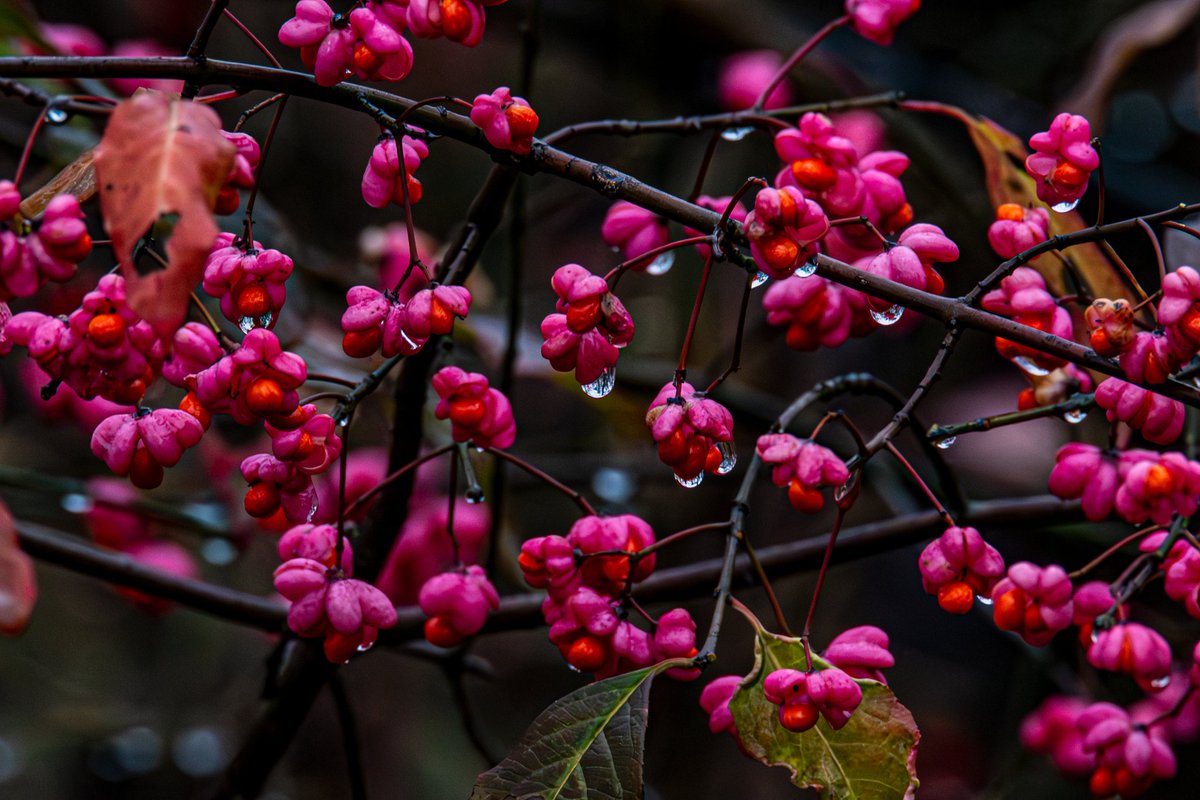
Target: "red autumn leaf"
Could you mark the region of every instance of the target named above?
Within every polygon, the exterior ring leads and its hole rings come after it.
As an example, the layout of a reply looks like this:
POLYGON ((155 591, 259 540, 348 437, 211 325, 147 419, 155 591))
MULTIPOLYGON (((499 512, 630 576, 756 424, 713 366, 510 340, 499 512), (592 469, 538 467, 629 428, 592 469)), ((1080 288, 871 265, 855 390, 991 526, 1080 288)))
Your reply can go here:
POLYGON ((0 501, 0 632, 10 635, 20 634, 27 625, 35 604, 37 595, 35 576, 32 560, 19 548, 15 524, 7 508, 0 501))
POLYGON ((159 93, 142 92, 116 106, 96 152, 95 165, 103 218, 122 268, 130 305, 163 335, 170 335, 185 318, 189 296, 202 277, 204 263, 218 230, 211 214, 219 188, 230 170, 235 148, 220 135, 220 120, 210 108, 159 93), (142 276, 133 264, 132 253, 138 241, 154 227, 156 238, 169 234, 166 246, 167 267, 142 276))

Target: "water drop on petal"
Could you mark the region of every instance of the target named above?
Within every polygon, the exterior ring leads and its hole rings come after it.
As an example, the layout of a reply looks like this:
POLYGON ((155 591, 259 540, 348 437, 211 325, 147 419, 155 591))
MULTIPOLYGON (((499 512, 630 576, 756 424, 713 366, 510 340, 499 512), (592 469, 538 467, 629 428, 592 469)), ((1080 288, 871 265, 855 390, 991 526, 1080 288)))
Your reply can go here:
POLYGON ((894 305, 883 311, 877 311, 873 308, 870 309, 870 316, 879 324, 885 326, 893 325, 901 319, 904 309, 898 305, 894 305))
POLYGON ((270 328, 272 324, 273 318, 273 314, 269 312, 258 317, 256 323, 257 327, 264 328, 270 328))
POLYGON ((51 124, 56 125, 60 125, 66 122, 70 116, 66 110, 56 107, 50 107, 46 113, 46 121, 51 124))
POLYGON ((1073 409, 1063 413, 1063 419, 1070 424, 1078 424, 1086 418, 1087 412, 1082 409, 1073 409))
POLYGON ((1171 679, 1170 674, 1150 681, 1150 686, 1155 689, 1162 689, 1168 686, 1171 679))
POLYGON ((757 288, 769 280, 769 276, 764 272, 758 270, 751 282, 751 288, 757 288))
POLYGON ((360 643, 356 648, 356 652, 366 652, 373 648, 375 644, 375 641, 368 642, 360 643))
POLYGON ((846 497, 852 490, 856 483, 858 476, 857 472, 851 474, 848 479, 834 490, 834 497, 835 501, 840 501, 846 497))
POLYGON ((935 444, 936 447, 943 450, 948 449, 956 442, 957 436, 951 436, 938 440, 935 444))
MULTIPOLYGON (((793 274, 799 277, 808 277, 814 275, 817 269, 817 263, 815 259, 811 259, 806 261, 795 270, 793 274)), ((891 323, 883 323, 887 325, 891 323)))
POLYGON ((727 128, 722 131, 721 138, 727 141, 734 142, 741 141, 755 129, 749 126, 744 127, 727 128))
POLYGON ((1072 211, 1079 203, 1078 197, 1077 199, 1052 205, 1052 210, 1059 213, 1066 213, 1072 211))
POLYGON ((256 321, 253 317, 247 316, 241 316, 237 321, 239 329, 245 334, 247 334, 256 327, 256 321))
POLYGON ((616 377, 616 371, 615 367, 603 369, 599 377, 594 381, 581 387, 584 393, 591 398, 602 398, 608 395, 614 388, 616 377))
POLYGON ((717 442, 715 446, 720 454, 722 459, 716 470, 716 474, 721 475, 727 474, 735 468, 737 461, 737 456, 732 442, 717 442))
POLYGON ((669 271, 673 265, 675 260, 675 250, 669 250, 659 255, 645 267, 645 272, 650 275, 662 275, 669 271))
POLYGON ((990 606, 993 604, 993 600, 989 596, 983 595, 976 595, 976 600, 981 604, 986 606, 990 606))
POLYGON ((700 471, 694 478, 688 479, 684 478, 677 474, 674 476, 677 482, 682 486, 686 488, 695 488, 703 481, 704 473, 700 471))
POLYGON ((1034 376, 1044 376, 1049 374, 1050 370, 1039 365, 1032 360, 1024 356, 1017 356, 1012 359, 1013 363, 1025 372, 1034 376))

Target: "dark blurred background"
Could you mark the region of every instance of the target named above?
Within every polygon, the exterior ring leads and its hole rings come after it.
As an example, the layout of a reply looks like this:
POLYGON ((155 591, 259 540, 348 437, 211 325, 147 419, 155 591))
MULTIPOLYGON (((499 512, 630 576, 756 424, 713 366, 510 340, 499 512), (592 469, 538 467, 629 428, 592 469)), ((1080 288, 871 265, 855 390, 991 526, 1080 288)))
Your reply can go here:
MULTIPOLYGON (((1026 139, 1062 110, 1087 114, 1104 141, 1107 220, 1153 211, 1200 197, 1197 2, 979 3, 927 0, 886 49, 839 30, 793 75, 793 93, 803 103, 893 89, 985 114, 1026 139)), ((21 638, 0 640, 0 796, 18 798, 166 798, 206 796, 249 726, 275 640, 186 610, 148 616, 97 582, 44 565, 34 622, 21 638)), ((626 276, 620 290, 638 325, 637 338, 622 357, 616 393, 597 403, 541 363, 536 325, 553 305, 548 276, 571 260, 603 272, 617 262, 598 236, 606 198, 540 175, 528 180, 523 343, 512 398, 520 434, 514 451, 593 497, 605 511, 640 513, 662 534, 725 517, 742 470, 685 492, 653 455, 641 419, 650 397, 672 376, 701 262, 687 251, 666 277, 626 276)), ((922 799, 1088 797, 1015 743, 1017 723, 1048 693, 1080 686, 1071 669, 1080 656, 1067 635, 1042 652, 997 632, 985 613, 950 618, 921 589, 916 563, 919 546, 832 568, 813 635, 819 645, 849 625, 876 624, 889 631, 897 663, 888 678, 923 730, 918 762, 922 799)), ((568 123, 613 117, 651 119, 717 111, 716 80, 721 59, 737 51, 768 47, 786 54, 842 9, 838 1, 543 2, 540 48, 530 99, 546 133, 568 123)), ((482 637, 469 652, 491 664, 492 677, 466 676, 463 691, 485 756, 465 734, 463 707, 437 664, 402 650, 376 652, 341 671, 357 713, 371 797, 464 798, 476 774, 509 748, 542 707, 581 684, 538 629, 482 637)), ((268 159, 255 237, 294 256, 298 267, 277 332, 323 370, 355 374, 338 349, 341 292, 376 275, 358 254, 362 228, 402 219, 396 207, 375 211, 362 203, 358 181, 379 130, 363 115, 292 99, 268 159)), ((909 393, 937 348, 941 326, 915 319, 836 349, 798 355, 767 325, 754 298, 741 373, 715 396, 735 409, 737 449, 745 464, 757 436, 790 399, 822 378, 866 370, 909 393)), ((746 760, 727 737, 711 737, 696 697, 711 673, 747 672, 752 659, 748 627, 733 619, 722 636, 719 662, 701 682, 658 681, 653 692, 646 767, 649 798, 792 797, 787 774, 746 760)), ((978 158, 960 125, 944 119, 886 112, 888 143, 914 158, 904 182, 918 221, 939 223, 962 249, 961 261, 944 269, 948 294, 962 293, 996 264, 984 237, 992 215, 978 158)), ((214 486, 191 455, 153 495, 210 516, 227 537, 163 531, 200 555, 206 579, 266 595, 276 560, 271 537, 252 533, 236 506, 237 481, 214 486)), ((1071 437, 1103 442, 1107 426, 1093 418, 1076 427, 1052 419, 964 437, 945 454, 972 499, 1042 494, 1056 447, 1071 437)), ((478 49, 417 39, 414 73, 393 89, 413 99, 450 93, 465 98, 519 81, 524 0, 489 8, 487 34, 478 49)), ((17 381, 19 356, 7 360, 0 462, 12 468, 83 478, 103 473, 78 426, 41 420, 17 381)), ((34 2, 43 20, 88 25, 108 42, 151 37, 172 52, 183 52, 208 4, 202 0, 52 2, 34 2)), ((1011 411, 1024 381, 983 336, 968 334, 921 416, 925 425, 1011 411)), ((349 797, 340 735, 331 700, 323 694, 267 786, 270 800, 349 797)), ((690 191, 707 137, 578 138, 566 147, 679 195, 690 191)), ((436 142, 418 174, 425 187, 416 223, 440 242, 453 230, 491 164, 485 156, 449 140, 436 142)), ((501 528, 501 592, 521 591, 513 554, 525 537, 565 532, 574 517, 571 504, 520 475, 511 475, 501 528)), ((461 357, 494 375, 501 350, 511 248, 506 226, 487 248, 472 285, 479 301, 461 357)), ((1075 567, 1125 532, 1123 526, 1035 526, 983 531, 1010 562, 1023 558, 1075 567)), ((706 383, 729 361, 742 277, 726 269, 716 275, 702 315, 690 374, 706 383)), ((753 495, 749 535, 760 546, 826 533, 829 518, 801 518, 762 480, 753 495)), ((921 496, 890 460, 876 459, 849 525, 924 508, 921 496)), ((750 175, 773 176, 778 167, 768 136, 721 144, 704 190, 729 195, 750 175)), ((78 120, 44 131, 24 186, 35 187, 97 137, 94 125, 78 120)), ((54 492, 0 488, 16 515, 82 533, 82 524, 54 492)), ((292 3, 235 1, 230 8, 290 67, 300 61, 274 38, 292 3)), ((8 176, 32 123, 32 112, 11 99, 0 106, 0 140, 8 176)), ((1180 654, 1194 642, 1195 624, 1178 629, 1182 611, 1151 586, 1139 618, 1164 624, 1180 654)), ((381 399, 356 418, 352 446, 384 443, 388 407, 381 399)), ((236 29, 221 24, 208 51, 213 57, 262 61, 236 29)), ((814 575, 782 579, 776 587, 794 624, 803 619, 814 575)), ((877 401, 852 397, 838 404, 868 433, 886 422, 892 411, 877 401)), ((661 554, 664 568, 720 555, 715 536, 661 554)), ((1154 276, 1153 255, 1144 237, 1114 242, 1138 276, 1154 276)), ((1187 749, 1179 750, 1181 776, 1147 796, 1182 797, 1200 776, 1187 749)), ((1129 683, 1088 674, 1083 683, 1103 698, 1133 699, 1129 683)), ((687 605, 704 630, 712 608, 703 587, 687 605)), ((260 95, 219 106, 227 127, 260 95)), ((899 441, 926 477, 933 473, 907 434, 899 441)), ((767 619, 760 591, 744 586, 738 594, 767 619)), ((269 120, 263 113, 246 127, 261 139, 269 120)), ((1079 209, 1088 220, 1096 213, 1094 188, 1079 209)), ((832 432, 829 442, 847 454, 850 440, 832 432)))

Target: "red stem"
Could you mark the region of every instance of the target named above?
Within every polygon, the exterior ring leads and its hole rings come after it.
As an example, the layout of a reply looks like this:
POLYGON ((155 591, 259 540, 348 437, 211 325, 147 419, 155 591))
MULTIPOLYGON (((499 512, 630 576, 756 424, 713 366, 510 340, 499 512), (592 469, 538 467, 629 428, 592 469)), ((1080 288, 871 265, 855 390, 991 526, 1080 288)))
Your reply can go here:
POLYGON ((831 33, 838 28, 848 24, 851 20, 850 15, 844 15, 829 22, 815 33, 812 37, 793 53, 791 57, 782 65, 764 89, 752 107, 755 110, 761 110, 772 92, 786 77, 791 70, 818 44, 831 33))

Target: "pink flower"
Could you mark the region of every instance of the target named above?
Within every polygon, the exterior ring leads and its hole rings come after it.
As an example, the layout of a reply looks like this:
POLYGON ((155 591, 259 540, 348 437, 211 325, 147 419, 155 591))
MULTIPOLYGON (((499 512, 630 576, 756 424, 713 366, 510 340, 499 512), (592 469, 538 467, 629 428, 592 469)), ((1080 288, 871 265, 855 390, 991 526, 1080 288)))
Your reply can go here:
MULTIPOLYGON (((75 275, 78 263, 90 253, 92 244, 77 197, 70 194, 59 194, 45 208, 36 231, 21 237, 7 226, 0 230, 0 302, 33 295, 48 281, 65 282, 75 275)), ((0 181, 0 220, 11 220, 18 215, 21 196, 11 181, 0 181)))
POLYGON ((813 728, 819 716, 824 716, 831 728, 838 730, 844 726, 862 700, 862 691, 856 682, 842 670, 832 667, 818 672, 805 673, 791 669, 776 670, 764 678, 763 689, 767 700, 780 706, 779 716, 781 724, 788 730, 799 732, 813 728))
POLYGON ((247 247, 231 233, 221 233, 218 237, 206 262, 202 287, 206 293, 219 299, 222 313, 227 319, 239 325, 245 332, 254 327, 273 328, 286 298, 286 281, 293 271, 293 260, 278 250, 262 248, 261 242, 253 242, 253 247, 247 247))
POLYGON ((92 506, 84 513, 84 520, 93 540, 100 546, 120 550, 127 550, 133 545, 151 538, 149 518, 129 508, 141 496, 128 482, 102 477, 89 480, 87 484, 88 493, 92 499, 92 506))
MULTIPOLYGON (((128 557, 139 564, 175 577, 194 580, 200 577, 200 571, 193 555, 179 543, 169 541, 148 540, 135 543, 124 550, 128 557)), ((171 601, 134 589, 116 586, 116 592, 144 612, 160 616, 170 611, 174 605, 171 601)))
POLYGON ((455 318, 465 319, 468 314, 472 299, 470 292, 465 287, 449 285, 436 285, 431 288, 420 290, 404 306, 405 313, 403 327, 406 333, 414 340, 425 340, 434 335, 446 335, 451 332, 455 318))
POLYGON ((217 215, 231 214, 237 210, 240 202, 239 189, 251 189, 255 186, 256 170, 261 158, 261 150, 256 140, 251 136, 243 132, 232 132, 221 130, 221 136, 236 146, 236 151, 233 164, 218 194, 214 210, 217 215))
POLYGON ((195 322, 189 322, 180 327, 174 335, 171 351, 164 360, 162 368, 162 376, 171 384, 181 388, 185 388, 187 377, 198 373, 214 365, 225 353, 217 337, 208 326, 195 322))
POLYGON ((1200 463, 1192 461, 1177 452, 1151 454, 1144 451, 1133 451, 1121 459, 1119 466, 1121 485, 1117 491, 1115 506, 1119 515, 1132 524, 1140 524, 1148 519, 1158 525, 1168 525, 1175 513, 1185 517, 1194 513, 1200 500, 1200 463))
POLYGON ((556 308, 560 313, 548 315, 540 325, 544 341, 540 352, 557 371, 575 371, 576 378, 584 387, 598 380, 606 370, 614 370, 620 349, 631 341, 634 331, 633 320, 619 299, 609 291, 605 280, 576 264, 568 264, 556 270, 551 283, 559 297, 556 308))
POLYGON ((1068 443, 1060 448, 1055 458, 1056 462, 1050 473, 1048 481, 1050 492, 1061 499, 1081 499, 1085 516, 1092 521, 1102 521, 1112 512, 1119 483, 1117 461, 1098 447, 1082 443, 1068 443))
POLYGON ((868 40, 880 45, 890 45, 893 39, 895 28, 917 11, 920 6, 920 0, 846 0, 845 12, 852 17, 851 22, 856 32, 868 40))
POLYGON ((538 124, 538 116, 523 98, 513 96, 508 87, 501 86, 489 94, 480 94, 475 97, 469 116, 472 122, 482 129, 489 144, 498 149, 508 150, 523 156, 530 152, 534 132, 538 124))
POLYGON ((1109 422, 1121 421, 1140 431, 1144 438, 1152 443, 1167 445, 1173 443, 1182 433, 1185 415, 1183 405, 1179 402, 1117 378, 1109 377, 1102 381, 1095 390, 1095 398, 1097 405, 1105 410, 1109 422))
POLYGON ((790 348, 803 351, 815 350, 819 347, 838 347, 852 335, 862 336, 876 326, 867 313, 867 301, 864 295, 815 275, 805 277, 793 275, 768 287, 763 299, 768 325, 787 326, 785 341, 790 348))
MULTIPOLYGON (((90 29, 79 25, 42 22, 40 26, 43 37, 58 53, 65 55, 91 57, 103 55, 108 51, 104 41, 90 29)), ((34 48, 30 47, 30 52, 37 52, 34 48)))
POLYGON ((432 384, 440 399, 434 414, 439 419, 451 419, 452 435, 456 442, 472 441, 478 447, 507 448, 515 439, 515 424, 510 403, 506 397, 496 389, 490 388, 486 377, 478 373, 469 373, 457 367, 444 367, 433 376, 432 384))
POLYGON ((441 36, 469 47, 474 47, 480 42, 484 33, 486 19, 483 5, 495 5, 505 0, 410 0, 408 4, 407 21, 413 34, 421 38, 436 38, 441 36))
POLYGON ((1169 340, 1163 335, 1143 331, 1135 333, 1131 343, 1120 356, 1120 364, 1125 373, 1133 382, 1157 384, 1165 382, 1172 371, 1179 366, 1169 340))
MULTIPOLYGON (((783 59, 778 52, 771 50, 756 50, 736 53, 725 58, 719 67, 717 93, 722 109, 729 111, 736 111, 750 108, 783 64, 783 59)), ((774 88, 764 103, 764 109, 768 110, 785 107, 792 101, 792 93, 785 78, 774 88)))
MULTIPOLYGON (((178 50, 169 48, 152 39, 121 40, 112 47, 111 55, 118 58, 171 57, 178 55, 178 50)), ((183 80, 145 78, 112 78, 108 81, 119 94, 132 95, 140 88, 149 89, 175 95, 180 94, 183 88, 183 80)))
POLYGON ((560 601, 565 599, 581 583, 576 579, 577 567, 573 545, 564 537, 552 535, 527 539, 522 545, 518 560, 524 579, 529 586, 539 589, 547 589, 551 597, 560 601))
POLYGON ((963 614, 970 610, 976 596, 989 596, 1004 572, 1004 562, 998 551, 986 543, 977 530, 971 527, 950 527, 937 539, 926 546, 918 560, 923 586, 927 593, 936 595, 940 606, 950 613, 963 614))
POLYGON ((1099 166, 1099 156, 1090 143, 1092 136, 1088 120, 1078 115, 1060 113, 1053 120, 1048 131, 1037 133, 1030 138, 1029 143, 1034 152, 1026 159, 1026 169, 1035 180, 1038 198, 1060 211, 1070 210, 1086 190, 1089 174, 1099 166))
POLYGON ((320 562, 304 558, 292 558, 275 570, 274 583, 276 590, 292 603, 287 616, 289 628, 301 637, 324 637, 324 648, 327 659, 335 663, 347 662, 354 652, 369 649, 375 642, 379 629, 394 626, 397 620, 395 608, 380 590, 363 581, 347 578, 339 571, 330 569, 320 562))
MULTIPOLYGON (((282 561, 299 558, 320 562, 331 569, 335 566, 338 531, 335 525, 304 523, 290 528, 281 535, 277 545, 277 550, 282 561)), ((341 568, 348 574, 352 571, 353 559, 353 548, 348 538, 343 545, 341 568)))
POLYGON ((1165 276, 1162 285, 1162 297, 1158 305, 1158 322, 1165 327, 1165 334, 1173 349, 1179 362, 1183 363, 1191 359, 1200 349, 1200 292, 1200 274, 1190 266, 1182 266, 1165 276))
POLYGON ((848 629, 839 634, 830 643, 823 654, 825 659, 854 678, 875 680, 885 684, 887 682, 882 670, 894 666, 895 660, 888 649, 889 641, 887 634, 880 628, 868 624, 848 629))
POLYGON ((830 450, 811 441, 803 440, 786 433, 776 433, 762 435, 756 442, 756 450, 764 463, 773 465, 772 482, 777 486, 788 488, 788 498, 795 509, 804 513, 815 513, 823 507, 824 499, 819 490, 823 487, 837 487, 845 483, 850 475, 842 459, 830 450))
POLYGON ((114 415, 101 422, 93 433, 91 447, 93 454, 105 461, 106 465, 117 475, 129 476, 134 485, 144 489, 153 489, 163 481, 163 468, 176 465, 185 450, 196 445, 205 432, 195 417, 176 409, 159 409, 148 411, 143 409, 131 415, 114 415))
POLYGON ((1060 630, 1066 628, 1071 623, 1073 611, 1071 583, 1065 571, 1059 565, 1051 565, 1043 568, 1028 562, 1019 562, 1009 567, 1007 577, 995 585, 991 593, 995 623, 1001 629, 1018 633, 1031 646, 1044 646, 1060 630))
POLYGON ((1154 781, 1173 777, 1176 770, 1175 756, 1167 743, 1156 737, 1151 736, 1139 726, 1135 726, 1125 710, 1110 703, 1101 702, 1090 705, 1078 715, 1076 725, 1083 738, 1083 751, 1096 757, 1096 766, 1088 785, 1096 797, 1104 797, 1119 794, 1125 797, 1133 797, 1146 791, 1154 781))
POLYGON ((685 382, 680 385, 678 393, 673 383, 667 383, 653 400, 646 416, 646 423, 657 446, 660 460, 672 468, 678 481, 689 488, 698 485, 705 470, 723 474, 730 470, 733 417, 725 407, 697 392, 691 384, 685 382))
POLYGON ((1049 213, 1043 208, 1025 208, 1013 203, 1006 203, 998 206, 996 213, 997 220, 990 225, 987 234, 989 243, 996 254, 1003 259, 1012 259, 1017 255, 1048 239, 1049 213))
MULTIPOLYGON (((698 652, 696 645, 696 623, 684 608, 675 608, 660 617, 653 636, 654 660, 659 661, 677 658, 694 658, 698 652)), ((700 668, 673 668, 664 672, 667 676, 679 680, 689 681, 700 677, 700 668)))
POLYGON ((244 459, 240 465, 240 470, 249 487, 244 498, 244 507, 248 514, 259 519, 271 517, 281 510, 285 519, 294 524, 308 523, 317 508, 317 495, 310 475, 298 469, 295 464, 282 461, 268 454, 255 454, 244 459))
MULTIPOLYGON (((655 248, 665 245, 669 240, 667 221, 652 212, 624 200, 616 202, 608 211, 601 227, 601 234, 606 244, 620 251, 624 260, 633 260, 655 248)), ((661 256, 651 261, 644 261, 634 265, 633 269, 659 275, 670 267, 669 258, 661 256), (660 268, 665 263, 667 268, 660 268)))
POLYGON ((648 634, 618 617, 613 601, 588 587, 580 586, 561 604, 557 604, 556 619, 551 625, 549 636, 571 666, 580 671, 594 673, 598 679, 653 664, 653 642, 648 634))
POLYGON ((1098 633, 1087 652, 1088 662, 1097 668, 1126 673, 1134 679, 1142 690, 1149 693, 1160 691, 1168 685, 1171 672, 1171 650, 1165 639, 1154 630, 1138 623, 1125 621, 1098 633))
POLYGON ((817 202, 804 197, 800 190, 790 186, 779 189, 769 188, 758 191, 755 198, 754 209, 746 216, 745 229, 751 248, 751 254, 760 268, 771 277, 782 279, 789 277, 797 268, 817 254, 819 242, 830 230, 829 220, 817 202))
POLYGON ((709 727, 711 732, 715 734, 727 731, 736 737, 737 731, 732 713, 729 708, 729 703, 736 692, 741 681, 741 677, 736 675, 725 675, 717 678, 707 684, 702 692, 699 700, 701 707, 709 716, 709 727))
POLYGON ((316 82, 322 86, 332 86, 341 82, 349 73, 354 60, 355 33, 340 15, 335 19, 332 9, 322 0, 299 0, 296 5, 295 16, 284 23, 278 34, 280 42, 286 46, 299 48, 302 61, 308 68, 313 69, 316 82))
POLYGON ((1031 751, 1048 754, 1061 772, 1072 777, 1084 777, 1092 773, 1095 767, 1095 756, 1083 750, 1083 736, 1076 724, 1079 716, 1088 704, 1081 698, 1066 696, 1053 696, 1048 698, 1022 721, 1019 731, 1019 737, 1022 745, 1031 751))
POLYGON ((340 456, 343 441, 338 433, 338 423, 329 414, 318 414, 314 404, 301 406, 285 421, 287 427, 265 423, 265 429, 271 439, 272 452, 279 460, 293 463, 300 471, 311 475, 323 472, 340 456))
MULTIPOLYGON (((1058 305, 1054 297, 1047 291, 1044 280, 1036 270, 1028 267, 1018 267, 1012 274, 1002 280, 999 288, 985 294, 980 304, 987 310, 1008 317, 1023 325, 1067 339, 1073 339, 1073 326, 1069 312, 1058 305)), ((1010 360, 1027 373, 1039 375, 1062 366, 1064 361, 1003 338, 997 337, 996 348, 1001 355, 1010 360)))
POLYGON ((407 322, 406 305, 391 291, 380 292, 370 287, 361 285, 352 287, 346 294, 347 310, 342 314, 341 325, 344 331, 342 346, 347 355, 357 358, 368 357, 382 347, 382 355, 389 358, 399 354, 410 355, 420 351, 427 341, 413 336, 404 328, 407 322))
MULTIPOLYGON (((401 167, 400 156, 394 136, 388 134, 380 138, 373 150, 361 182, 361 190, 364 201, 373 208, 384 208, 391 202, 403 207, 405 184, 401 182, 401 167)), ((417 203, 423 195, 422 184, 413 174, 429 153, 427 144, 423 140, 404 135, 400 147, 403 153, 403 172, 407 178, 407 192, 410 205, 417 203)))
POLYGON ((354 75, 364 80, 380 80, 397 81, 403 79, 411 70, 413 63, 413 52, 411 44, 401 34, 402 28, 396 27, 387 14, 380 14, 375 7, 355 8, 349 15, 350 26, 355 35, 353 54, 350 68, 354 75))
POLYGON ((1073 610, 1072 615, 1072 623, 1080 627, 1079 640, 1084 648, 1090 647, 1094 639, 1095 621, 1098 617, 1112 610, 1115 604, 1110 584, 1101 581, 1089 581, 1077 587, 1072 599, 1073 610))
POLYGON ((580 581, 599 593, 615 598, 620 596, 631 583, 644 580, 652 573, 656 563, 656 557, 653 553, 634 562, 629 557, 620 555, 595 556, 591 554, 614 550, 633 554, 654 544, 655 536, 650 525, 636 515, 607 516, 583 516, 573 524, 566 538, 567 542, 585 556, 579 568, 580 581))
POLYGON ((297 408, 299 396, 296 390, 307 379, 307 366, 300 356, 284 350, 275 334, 264 328, 254 328, 247 333, 240 347, 210 367, 187 378, 187 382, 201 405, 210 412, 230 414, 239 424, 250 425, 264 417, 281 425, 297 408))
POLYGON ((499 606, 499 596, 481 566, 473 565, 462 571, 445 572, 429 579, 421 588, 419 602, 422 612, 428 617, 424 627, 426 639, 432 644, 442 647, 451 647, 482 630, 489 609, 496 610, 499 606))
POLYGON ((1164 590, 1173 600, 1184 602, 1187 611, 1193 618, 1200 619, 1200 553, 1185 542, 1175 544, 1163 565, 1165 575, 1164 590))

